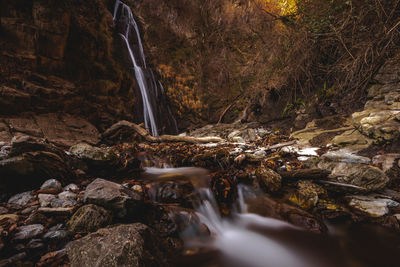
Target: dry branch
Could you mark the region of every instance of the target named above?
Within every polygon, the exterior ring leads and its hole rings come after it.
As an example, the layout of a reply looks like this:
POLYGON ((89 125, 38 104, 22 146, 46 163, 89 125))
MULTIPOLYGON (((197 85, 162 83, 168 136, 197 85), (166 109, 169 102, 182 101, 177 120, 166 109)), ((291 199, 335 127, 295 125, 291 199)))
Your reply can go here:
POLYGON ((173 142, 197 143, 208 143, 212 142, 214 143, 223 141, 223 139, 219 137, 212 137, 214 136, 206 137, 199 137, 183 136, 169 135, 153 136, 146 130, 140 126, 134 123, 126 121, 120 121, 112 126, 103 133, 103 139, 114 135, 114 133, 118 131, 122 128, 126 127, 130 129, 139 135, 147 141, 152 143, 173 142))

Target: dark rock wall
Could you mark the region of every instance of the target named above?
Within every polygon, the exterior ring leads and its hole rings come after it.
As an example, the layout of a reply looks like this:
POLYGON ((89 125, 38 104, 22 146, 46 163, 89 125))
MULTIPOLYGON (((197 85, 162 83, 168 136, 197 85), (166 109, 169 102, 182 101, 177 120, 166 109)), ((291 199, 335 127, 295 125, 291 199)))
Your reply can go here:
POLYGON ((116 52, 120 49, 114 40, 113 20, 111 12, 113 5, 113 1, 100 0, 80 1, 74 0, 60 1, 40 0, 18 0, 16 1, 1 1, 0 20, 0 117, 20 116, 25 112, 32 112, 36 114, 55 112, 67 113, 85 118, 101 130, 120 119, 136 120, 132 111, 134 104, 134 78, 127 72, 123 62, 116 52))

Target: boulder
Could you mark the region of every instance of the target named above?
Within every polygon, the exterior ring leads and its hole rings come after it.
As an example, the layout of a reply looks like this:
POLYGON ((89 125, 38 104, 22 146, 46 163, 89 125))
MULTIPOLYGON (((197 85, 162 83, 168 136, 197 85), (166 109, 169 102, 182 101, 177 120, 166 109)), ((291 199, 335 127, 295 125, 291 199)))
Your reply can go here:
POLYGON ((354 152, 346 149, 342 149, 337 151, 331 151, 321 156, 320 161, 315 165, 319 168, 331 171, 331 174, 325 180, 320 182, 329 185, 330 189, 341 192, 369 192, 383 189, 388 184, 389 180, 388 176, 380 169, 371 165, 372 161, 368 158, 356 155, 354 152))
POLYGON ((72 267, 88 266, 93 267, 100 267, 117 266, 121 267, 144 266, 167 266, 165 251, 168 249, 163 244, 145 224, 135 223, 136 224, 120 225, 101 229, 82 238, 69 243, 66 248, 69 259, 72 267))
POLYGON ((282 177, 277 173, 271 169, 261 166, 256 171, 256 176, 259 184, 265 191, 270 192, 275 192, 279 190, 281 186, 281 183, 282 177))
POLYGON ((293 203, 299 206, 304 209, 309 209, 313 208, 317 205, 320 196, 327 196, 327 194, 326 190, 322 187, 310 181, 306 180, 301 180, 297 182, 297 190, 293 193, 290 195, 289 200, 293 203))
POLYGON ((140 207, 141 201, 141 195, 134 191, 128 189, 119 184, 102 179, 98 178, 88 185, 85 191, 84 196, 84 202, 98 205, 102 206, 113 211, 116 217, 122 218, 129 214, 134 216, 140 207))
POLYGON ((112 212, 109 211, 99 206, 91 204, 88 204, 78 209, 67 223, 66 225, 71 232, 92 232, 97 230, 108 225, 112 222, 112 212))
POLYGON ((348 205, 355 210, 359 212, 375 218, 377 217, 381 217, 389 213, 389 207, 396 207, 400 205, 399 203, 390 199, 384 198, 376 198, 373 196, 352 196, 350 200, 348 205))
POLYGON ((330 170, 331 172, 327 179, 327 183, 332 185, 330 188, 335 191, 368 192, 379 190, 384 188, 388 183, 389 179, 385 173, 381 170, 379 168, 364 164, 359 164, 343 162, 329 162, 323 161, 318 164, 318 168, 330 170))

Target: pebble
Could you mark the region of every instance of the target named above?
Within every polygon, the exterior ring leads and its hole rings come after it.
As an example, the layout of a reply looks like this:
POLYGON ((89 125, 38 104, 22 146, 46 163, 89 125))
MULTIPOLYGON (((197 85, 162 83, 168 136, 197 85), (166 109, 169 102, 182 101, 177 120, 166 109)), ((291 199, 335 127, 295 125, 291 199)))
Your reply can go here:
POLYGON ((43 238, 46 240, 65 240, 68 236, 68 232, 65 230, 57 230, 53 231, 50 231, 45 234, 44 234, 43 238))
POLYGON ((79 187, 75 184, 70 184, 66 186, 62 189, 65 191, 70 191, 75 193, 79 191, 79 187))
POLYGON ((59 194, 58 193, 58 198, 61 199, 75 199, 77 198, 77 194, 70 191, 65 191, 63 192, 59 194))
POLYGON ((45 181, 41 187, 40 190, 47 190, 62 191, 62 186, 60 182, 58 180, 54 179, 50 179, 46 181, 45 181))
POLYGON ((41 208, 42 207, 46 207, 50 206, 51 201, 57 197, 52 194, 38 194, 38 196, 41 208))
POLYGON ((31 224, 33 225, 28 225, 19 227, 19 231, 15 234, 14 239, 17 240, 24 240, 28 239, 33 238, 43 233, 44 229, 44 226, 40 224, 31 224))
POLYGON ((263 150, 257 150, 259 151, 255 151, 254 154, 254 155, 258 157, 262 157, 266 156, 266 152, 263 150))
POLYGON ((64 199, 54 198, 53 200, 52 198, 50 205, 54 208, 61 208, 72 207, 76 205, 77 203, 77 201, 73 199, 64 199))
POLYGON ((32 191, 27 191, 29 192, 25 192, 17 194, 11 197, 8 201, 9 204, 19 205, 20 206, 24 206, 31 202, 35 200, 35 196, 33 195, 32 191))

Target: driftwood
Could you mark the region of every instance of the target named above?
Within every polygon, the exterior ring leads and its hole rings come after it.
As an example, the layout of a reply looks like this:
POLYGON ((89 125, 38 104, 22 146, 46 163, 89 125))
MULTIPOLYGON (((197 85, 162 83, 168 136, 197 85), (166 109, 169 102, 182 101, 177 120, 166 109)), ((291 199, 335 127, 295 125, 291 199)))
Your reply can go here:
POLYGON ((103 138, 108 138, 106 137, 112 136, 121 128, 125 127, 129 128, 135 132, 147 141, 152 143, 173 142, 198 143, 208 143, 212 142, 214 143, 223 141, 223 139, 219 137, 198 137, 184 136, 170 135, 152 136, 147 130, 136 124, 131 122, 125 121, 121 121, 108 128, 103 134, 103 138))
POLYGON ((326 178, 331 172, 330 171, 316 168, 311 168, 313 169, 300 169, 292 171, 279 172, 280 175, 285 179, 311 179, 313 180, 326 178))
POLYGON ((295 140, 291 140, 293 141, 290 141, 282 143, 276 144, 271 146, 267 146, 266 149, 269 150, 281 148, 286 146, 290 146, 291 145, 296 144, 297 141, 295 140))

